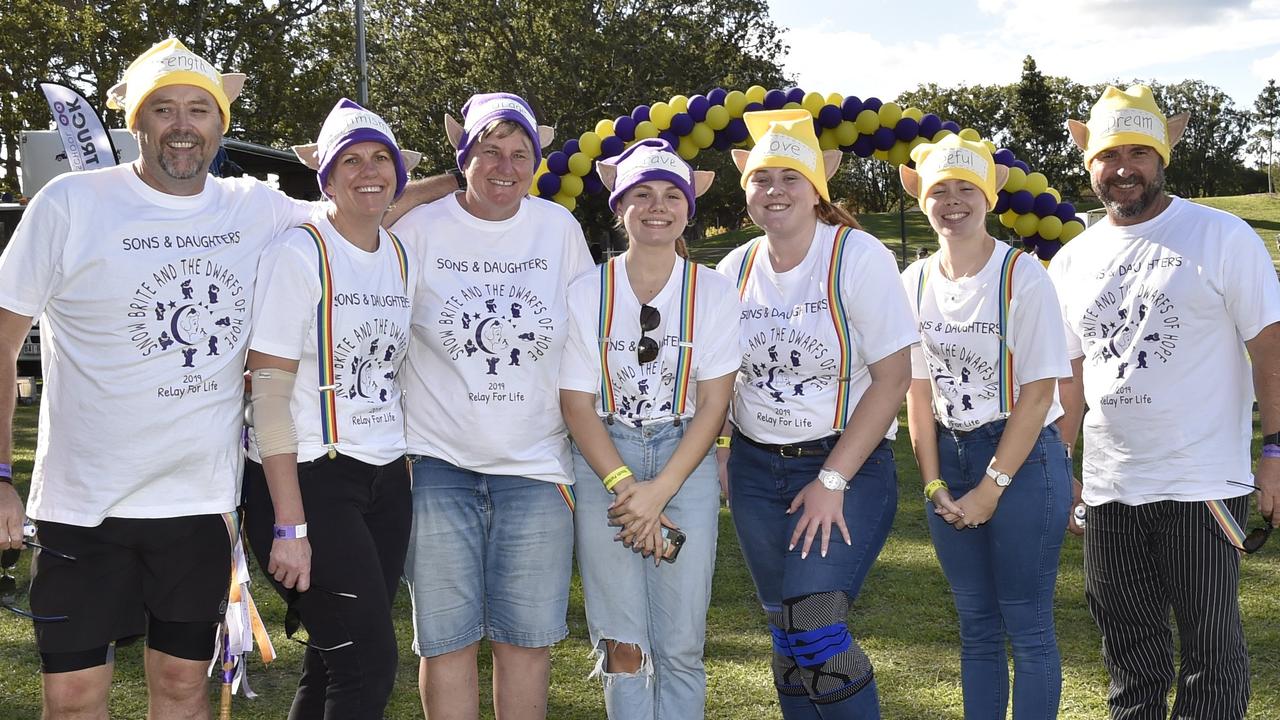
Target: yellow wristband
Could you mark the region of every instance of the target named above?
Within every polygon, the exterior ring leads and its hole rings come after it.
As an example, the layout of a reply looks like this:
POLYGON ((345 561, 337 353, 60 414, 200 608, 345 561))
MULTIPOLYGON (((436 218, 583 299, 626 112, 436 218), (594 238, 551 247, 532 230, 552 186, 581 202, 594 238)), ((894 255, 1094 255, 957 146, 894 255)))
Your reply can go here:
POLYGON ((731 436, 722 435, 717 437, 715 441, 715 447, 720 448, 729 448, 731 445, 731 436))
POLYGON ((612 492, 614 487, 624 478, 632 475, 632 472, 627 465, 622 465, 603 478, 602 482, 607 491, 612 492))
POLYGON ((927 500, 932 501, 934 495, 939 489, 948 488, 947 484, 941 479, 935 479, 927 484, 924 489, 924 493, 927 500))

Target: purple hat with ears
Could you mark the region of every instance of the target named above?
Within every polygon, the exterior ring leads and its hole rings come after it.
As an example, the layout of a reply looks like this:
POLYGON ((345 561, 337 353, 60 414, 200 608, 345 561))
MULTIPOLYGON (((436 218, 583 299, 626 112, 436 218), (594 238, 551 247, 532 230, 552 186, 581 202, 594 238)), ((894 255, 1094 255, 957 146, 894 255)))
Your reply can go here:
POLYGON ((616 178, 608 202, 610 209, 616 213, 618 203, 627 190, 640 183, 657 180, 670 182, 680 189, 687 199, 689 219, 694 216, 696 208, 696 193, 694 187, 694 175, 691 166, 680 157, 666 140, 651 138, 635 142, 613 161, 609 163, 617 168, 616 178))
POLYGON ((468 153, 476 140, 485 129, 496 120, 509 120, 518 124, 528 134, 534 155, 534 168, 540 166, 542 155, 542 145, 535 116, 531 108, 523 98, 511 93, 474 94, 463 106, 463 133, 457 145, 456 159, 459 170, 463 170, 468 153))
POLYGON ((399 198, 407 182, 407 174, 421 159, 420 153, 400 150, 389 126, 382 118, 349 99, 343 98, 334 107, 324 121, 316 144, 294 146, 294 151, 306 165, 317 171, 320 190, 328 197, 326 189, 328 176, 337 157, 348 147, 357 143, 370 141, 384 144, 391 152, 396 171, 395 197, 399 198))

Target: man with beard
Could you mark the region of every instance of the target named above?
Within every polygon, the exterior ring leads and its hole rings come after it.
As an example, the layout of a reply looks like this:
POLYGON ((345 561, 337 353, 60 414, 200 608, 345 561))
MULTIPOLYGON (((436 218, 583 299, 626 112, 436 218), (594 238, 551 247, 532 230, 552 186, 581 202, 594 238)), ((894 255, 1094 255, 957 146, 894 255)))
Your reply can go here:
MULTIPOLYGON (((59 176, 34 197, 0 263, 0 429, 0 549, 21 549, 24 535, 23 502, 12 486, 10 463, 16 353, 34 316, 42 316, 44 398, 27 514, 36 521, 38 543, 30 599, 41 662, 44 718, 106 718, 115 644, 147 636, 145 660, 151 718, 208 718, 206 675, 230 581, 232 516, 241 472, 242 378, 259 256, 273 236, 307 219, 314 210, 250 178, 214 179, 206 172, 230 121, 229 108, 246 78, 221 72, 171 37, 138 57, 108 94, 137 138, 141 157, 130 165, 59 176), (191 286, 212 288, 207 297, 192 296, 191 286)), ((450 177, 421 182, 414 196, 440 195, 456 186, 450 177)))
POLYGON ((1103 637, 1103 659, 1112 680, 1108 701, 1113 719, 1145 720, 1168 717, 1167 694, 1175 677, 1169 611, 1177 620, 1181 656, 1172 718, 1243 719, 1249 696, 1249 666, 1237 596, 1241 551, 1256 551, 1267 536, 1260 530, 1245 537, 1251 488, 1256 489, 1263 521, 1280 526, 1280 284, 1260 238, 1239 218, 1164 193, 1164 168, 1189 119, 1183 114, 1166 119, 1145 85, 1122 90, 1108 86, 1086 123, 1067 121, 1108 217, 1065 246, 1049 266, 1062 306, 1074 378, 1062 387, 1064 439, 1072 445, 1084 416, 1083 485, 1075 485, 1076 501, 1084 506, 1084 522, 1072 531, 1084 534, 1086 598, 1103 637), (1254 475, 1250 473, 1251 406, 1256 392, 1265 444, 1254 475), (1106 334, 1103 324, 1124 330, 1106 334))

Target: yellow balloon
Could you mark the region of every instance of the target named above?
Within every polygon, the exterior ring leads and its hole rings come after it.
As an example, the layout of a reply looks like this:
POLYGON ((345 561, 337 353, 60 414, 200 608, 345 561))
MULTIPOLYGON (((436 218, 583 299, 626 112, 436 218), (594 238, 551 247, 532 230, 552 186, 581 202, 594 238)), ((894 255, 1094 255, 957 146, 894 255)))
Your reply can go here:
POLYGON ((955 133, 948 129, 941 129, 931 138, 931 142, 936 143, 949 136, 955 133))
POLYGON ((815 118, 826 103, 825 98, 820 93, 814 92, 809 92, 804 97, 802 103, 803 107, 811 113, 815 118))
POLYGON ((767 92, 767 91, 764 87, 757 85, 753 85, 746 91, 745 96, 749 104, 750 103, 762 103, 767 92))
POLYGON ((576 207, 576 200, 574 196, 567 195, 562 191, 553 196, 552 200, 566 208, 572 212, 576 207))
POLYGON ((581 153, 592 159, 599 156, 601 152, 601 137, 595 131, 588 131, 579 136, 579 145, 581 153))
POLYGON ((1014 223, 1013 229, 1019 236, 1026 237, 1036 233, 1039 225, 1039 218, 1033 213, 1027 213, 1018 216, 1014 223))
POLYGON ((530 186, 527 192, 536 195, 542 195, 538 190, 537 186, 539 178, 546 173, 545 165, 541 165, 535 172, 531 179, 530 186))
POLYGON ((729 110, 722 106, 711 106, 707 112, 705 122, 713 131, 725 129, 731 120, 731 114, 729 110))
POLYGON ((1083 223, 1077 220, 1073 220, 1064 223, 1059 238, 1064 243, 1076 237, 1085 229, 1083 223))
POLYGON ((1046 191, 1048 187, 1048 178, 1041 173, 1037 172, 1033 172, 1026 175, 1026 181, 1024 188, 1034 195, 1038 195, 1046 191))
POLYGON ((913 149, 919 145, 930 142, 923 137, 918 136, 910 142, 909 148, 913 149))
POLYGON ((561 177, 561 185, 559 193, 570 197, 575 197, 581 194, 584 188, 584 184, 581 177, 573 174, 568 174, 561 177))
POLYGON ((888 152, 888 162, 895 166, 901 165, 905 163, 909 160, 909 144, 899 140, 888 152))
POLYGON ((689 136, 698 149, 702 149, 710 147, 714 141, 714 131, 709 127, 707 123, 696 123, 689 136))
POLYGON ((857 128, 854 122, 845 120, 841 122, 835 129, 837 141, 840 146, 850 145, 856 141, 858 136, 857 128))
POLYGON ((1061 195, 1059 191, 1052 187, 1048 187, 1045 192, 1049 193, 1057 202, 1061 203, 1061 195))
POLYGON ((860 134, 867 135, 874 133, 879 126, 879 116, 876 111, 868 109, 864 109, 858 115, 855 121, 856 128, 860 134))
POLYGON ((669 128, 674 112, 670 105, 664 102, 659 101, 650 107, 649 118, 649 122, 652 122, 659 131, 664 130, 669 128))
POLYGON ((748 96, 741 91, 735 90, 728 93, 724 102, 724 107, 728 112, 731 119, 741 117, 748 102, 748 96))
POLYGON ((959 132, 959 136, 964 139, 976 142, 981 140, 980 134, 974 128, 964 128, 959 132))
POLYGON ((1026 184, 1027 176, 1024 171, 1017 167, 1009 167, 1008 177, 1002 189, 1010 193, 1013 193, 1023 189, 1026 184))
POLYGON ((592 158, 583 152, 577 152, 570 156, 568 163, 570 173, 579 177, 584 176, 590 172, 593 165, 592 158))
POLYGON ((902 117, 902 110, 900 106, 892 102, 887 102, 882 105, 878 112, 879 125, 888 128, 893 128, 902 117))
POLYGON ((787 102, 783 107, 783 109, 791 110, 798 109, 804 109, 802 103, 792 102, 787 102))
POLYGON ((602 139, 615 135, 614 126, 614 121, 610 119, 603 119, 596 124, 595 131, 602 139))
POLYGON ((837 92, 827 94, 826 103, 838 107, 842 107, 844 96, 837 92))
POLYGON ((1063 224, 1061 220, 1055 216, 1051 215, 1039 219, 1037 232, 1042 237, 1049 240, 1055 240, 1059 238, 1063 228, 1063 224))
POLYGON ((918 122, 922 120, 924 112, 920 109, 915 107, 909 107, 902 112, 903 117, 908 117, 918 122))
POLYGON ((635 140, 647 139, 657 137, 660 131, 654 123, 650 121, 644 121, 637 124, 635 131, 635 140))
POLYGON ((836 149, 839 144, 836 135, 835 130, 831 128, 824 128, 818 138, 820 149, 824 151, 829 150, 836 149))
POLYGON ((994 154, 998 149, 996 145, 992 141, 984 139, 982 141, 988 152, 994 154))
POLYGON ((691 161, 697 156, 699 149, 697 145, 692 139, 692 135, 681 137, 677 148, 677 152, 681 157, 687 161, 691 161))
POLYGON ((1012 229, 1017 218, 1018 218, 1018 214, 1012 210, 1008 210, 999 215, 999 220, 1004 227, 1012 229))
POLYGON ((878 150, 873 151, 873 157, 882 161, 888 162, 888 152, 883 150, 878 150))
POLYGON ((676 95, 670 99, 669 104, 674 114, 675 113, 682 113, 687 111, 688 103, 688 98, 683 95, 676 95))

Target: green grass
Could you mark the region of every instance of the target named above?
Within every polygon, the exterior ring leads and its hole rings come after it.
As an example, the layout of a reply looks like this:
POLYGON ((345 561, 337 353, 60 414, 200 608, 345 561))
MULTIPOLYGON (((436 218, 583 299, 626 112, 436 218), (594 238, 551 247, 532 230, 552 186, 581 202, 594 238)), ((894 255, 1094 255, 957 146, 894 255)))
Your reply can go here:
MULTIPOLYGON (((962 719, 956 615, 930 543, 923 515, 919 476, 903 429, 895 446, 899 471, 900 503, 892 534, 851 613, 851 628, 875 663, 886 718, 962 719)), ((706 649, 709 691, 707 718, 730 720, 778 717, 768 664, 771 647, 726 509, 721 515, 719 545, 706 649)), ((1061 719, 1081 720, 1105 717, 1107 679, 1100 662, 1100 637, 1084 606, 1081 544, 1072 536, 1064 544, 1055 615, 1065 671, 1061 719)), ((1241 600, 1246 633, 1252 652, 1252 720, 1274 717, 1280 698, 1280 595, 1273 591, 1280 573, 1280 545, 1273 544, 1242 562, 1241 600)), ((580 584, 575 575, 569 606, 570 637, 554 648, 549 717, 558 720, 594 720, 605 717, 599 683, 586 678, 591 669, 580 584)), ((281 658, 266 668, 256 656, 250 659, 250 681, 259 699, 235 698, 233 718, 273 720, 285 717, 300 664, 300 647, 282 637, 283 606, 259 575, 253 589, 281 658)), ((0 718, 38 718, 40 699, 39 668, 30 624, 6 614, 0 620, 0 718)), ((394 612, 401 641, 401 669, 387 718, 422 717, 416 690, 416 659, 412 654, 407 594, 401 591, 394 612)), ((139 643, 118 652, 111 704, 112 717, 135 718, 145 714, 145 692, 139 643)), ((19 408, 15 421, 15 468, 20 488, 25 494, 35 440, 35 408, 19 408)), ((482 717, 492 717, 491 701, 482 690, 482 717)), ((487 658, 482 666, 481 688, 487 688, 491 678, 487 658)))

